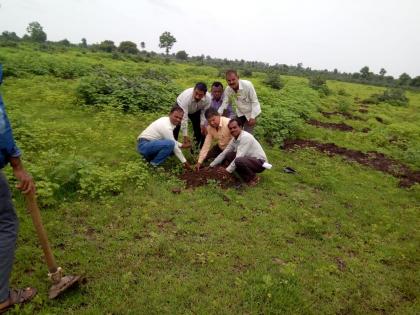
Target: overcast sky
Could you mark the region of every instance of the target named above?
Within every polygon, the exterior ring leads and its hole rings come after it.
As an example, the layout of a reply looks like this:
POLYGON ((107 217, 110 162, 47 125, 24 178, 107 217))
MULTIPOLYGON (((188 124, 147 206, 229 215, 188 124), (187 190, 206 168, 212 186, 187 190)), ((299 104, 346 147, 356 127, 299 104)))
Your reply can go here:
POLYGON ((38 21, 44 28, 50 40, 57 41, 65 38, 77 44, 84 36, 90 44, 108 39, 117 43, 128 39, 138 44, 144 40, 147 50, 163 52, 158 46, 160 34, 168 30, 177 40, 171 52, 184 50, 190 55, 209 55, 214 57, 294 65, 301 62, 306 67, 353 72, 357 72, 366 65, 377 74, 382 66, 390 75, 397 76, 404 72, 412 76, 420 75, 420 0, 244 0, 238 1, 144 0, 0 0, 0 32, 6 30, 15 32, 20 36, 26 33, 26 26, 33 21, 38 21))

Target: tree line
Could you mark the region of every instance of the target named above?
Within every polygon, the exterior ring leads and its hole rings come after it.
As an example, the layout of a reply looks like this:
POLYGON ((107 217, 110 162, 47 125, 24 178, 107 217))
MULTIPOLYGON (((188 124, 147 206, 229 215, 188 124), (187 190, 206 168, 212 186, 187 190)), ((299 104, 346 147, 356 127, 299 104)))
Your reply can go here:
POLYGON ((359 72, 341 72, 337 69, 330 71, 326 69, 322 70, 317 70, 310 67, 303 67, 302 62, 296 65, 277 64, 271 65, 267 63, 258 61, 233 60, 217 58, 213 58, 209 55, 189 56, 185 50, 181 50, 175 53, 169 53, 177 39, 169 32, 162 33, 159 38, 159 47, 165 50, 165 54, 159 54, 152 51, 146 51, 146 42, 140 42, 141 51, 135 42, 129 41, 122 41, 118 46, 111 40, 105 40, 99 43, 88 44, 86 39, 82 38, 80 43, 76 44, 71 43, 66 39, 55 42, 47 41, 47 35, 40 23, 35 21, 30 23, 26 29, 27 33, 21 39, 15 32, 3 31, 0 37, 0 46, 17 46, 19 42, 31 42, 43 44, 57 45, 65 47, 78 47, 96 52, 100 51, 114 54, 118 53, 145 56, 145 58, 156 57, 163 57, 167 62, 171 59, 179 61, 193 62, 199 64, 213 66, 221 69, 232 68, 238 69, 246 75, 251 76, 253 71, 258 71, 283 75, 292 75, 310 77, 316 76, 325 79, 342 81, 391 87, 396 87, 420 89, 420 76, 412 77, 406 73, 402 73, 398 78, 388 75, 385 69, 381 68, 378 74, 373 73, 368 66, 362 67, 359 72))

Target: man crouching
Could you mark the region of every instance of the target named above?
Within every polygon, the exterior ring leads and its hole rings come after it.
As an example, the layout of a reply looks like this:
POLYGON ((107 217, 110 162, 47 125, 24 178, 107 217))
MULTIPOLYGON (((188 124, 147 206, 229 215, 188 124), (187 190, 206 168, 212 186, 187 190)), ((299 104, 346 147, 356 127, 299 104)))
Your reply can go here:
POLYGON ((242 129, 242 120, 235 118, 229 121, 228 127, 230 132, 233 137, 225 149, 216 158, 210 165, 211 168, 223 162, 225 164, 229 164, 223 172, 227 172, 231 173, 236 170, 239 176, 250 186, 255 186, 261 179, 255 174, 263 172, 267 168, 272 168, 268 163, 266 155, 259 142, 255 139, 253 135, 243 130, 242 129))
POLYGON ((184 110, 179 105, 175 104, 171 109, 169 116, 161 117, 150 124, 137 138, 137 151, 153 166, 159 166, 173 153, 183 164, 185 168, 190 169, 190 167, 180 148, 189 148, 191 145, 187 143, 182 144, 176 141, 173 134, 173 130, 180 124, 184 115, 184 110))

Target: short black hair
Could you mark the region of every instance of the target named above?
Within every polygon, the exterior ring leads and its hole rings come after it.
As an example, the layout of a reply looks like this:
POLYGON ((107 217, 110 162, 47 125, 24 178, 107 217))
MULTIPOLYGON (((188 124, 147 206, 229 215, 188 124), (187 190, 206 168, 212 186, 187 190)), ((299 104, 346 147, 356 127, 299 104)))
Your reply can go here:
POLYGON ((180 111, 180 112, 184 113, 184 111, 182 107, 180 107, 176 102, 172 107, 170 111, 170 115, 171 114, 176 111, 180 111))
POLYGON ((238 77, 239 77, 238 74, 238 72, 236 70, 232 69, 228 69, 225 73, 226 76, 229 74, 233 73, 234 74, 238 77))
POLYGON ((205 112, 205 117, 207 120, 214 116, 220 116, 220 115, 216 109, 212 107, 208 108, 205 112))
POLYGON ((223 90, 223 84, 221 82, 217 81, 216 81, 212 83, 212 87, 222 87, 223 90))
POLYGON ((195 89, 202 91, 205 93, 207 92, 207 88, 206 84, 202 82, 198 82, 198 84, 197 82, 194 88, 195 89))
POLYGON ((241 119, 237 117, 232 118, 229 122, 228 125, 228 127, 231 123, 236 122, 237 122, 238 126, 242 128, 243 127, 243 123, 241 119))

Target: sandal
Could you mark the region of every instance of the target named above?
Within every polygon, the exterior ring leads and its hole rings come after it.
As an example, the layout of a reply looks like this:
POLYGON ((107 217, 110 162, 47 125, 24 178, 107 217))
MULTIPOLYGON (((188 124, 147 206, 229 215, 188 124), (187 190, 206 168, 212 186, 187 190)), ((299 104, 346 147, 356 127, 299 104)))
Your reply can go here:
POLYGON ((2 306, 0 308, 0 314, 4 313, 5 312, 16 305, 20 304, 24 304, 30 301, 37 293, 36 289, 28 287, 28 288, 16 290, 17 289, 11 289, 7 300, 0 304, 6 304, 2 306))

